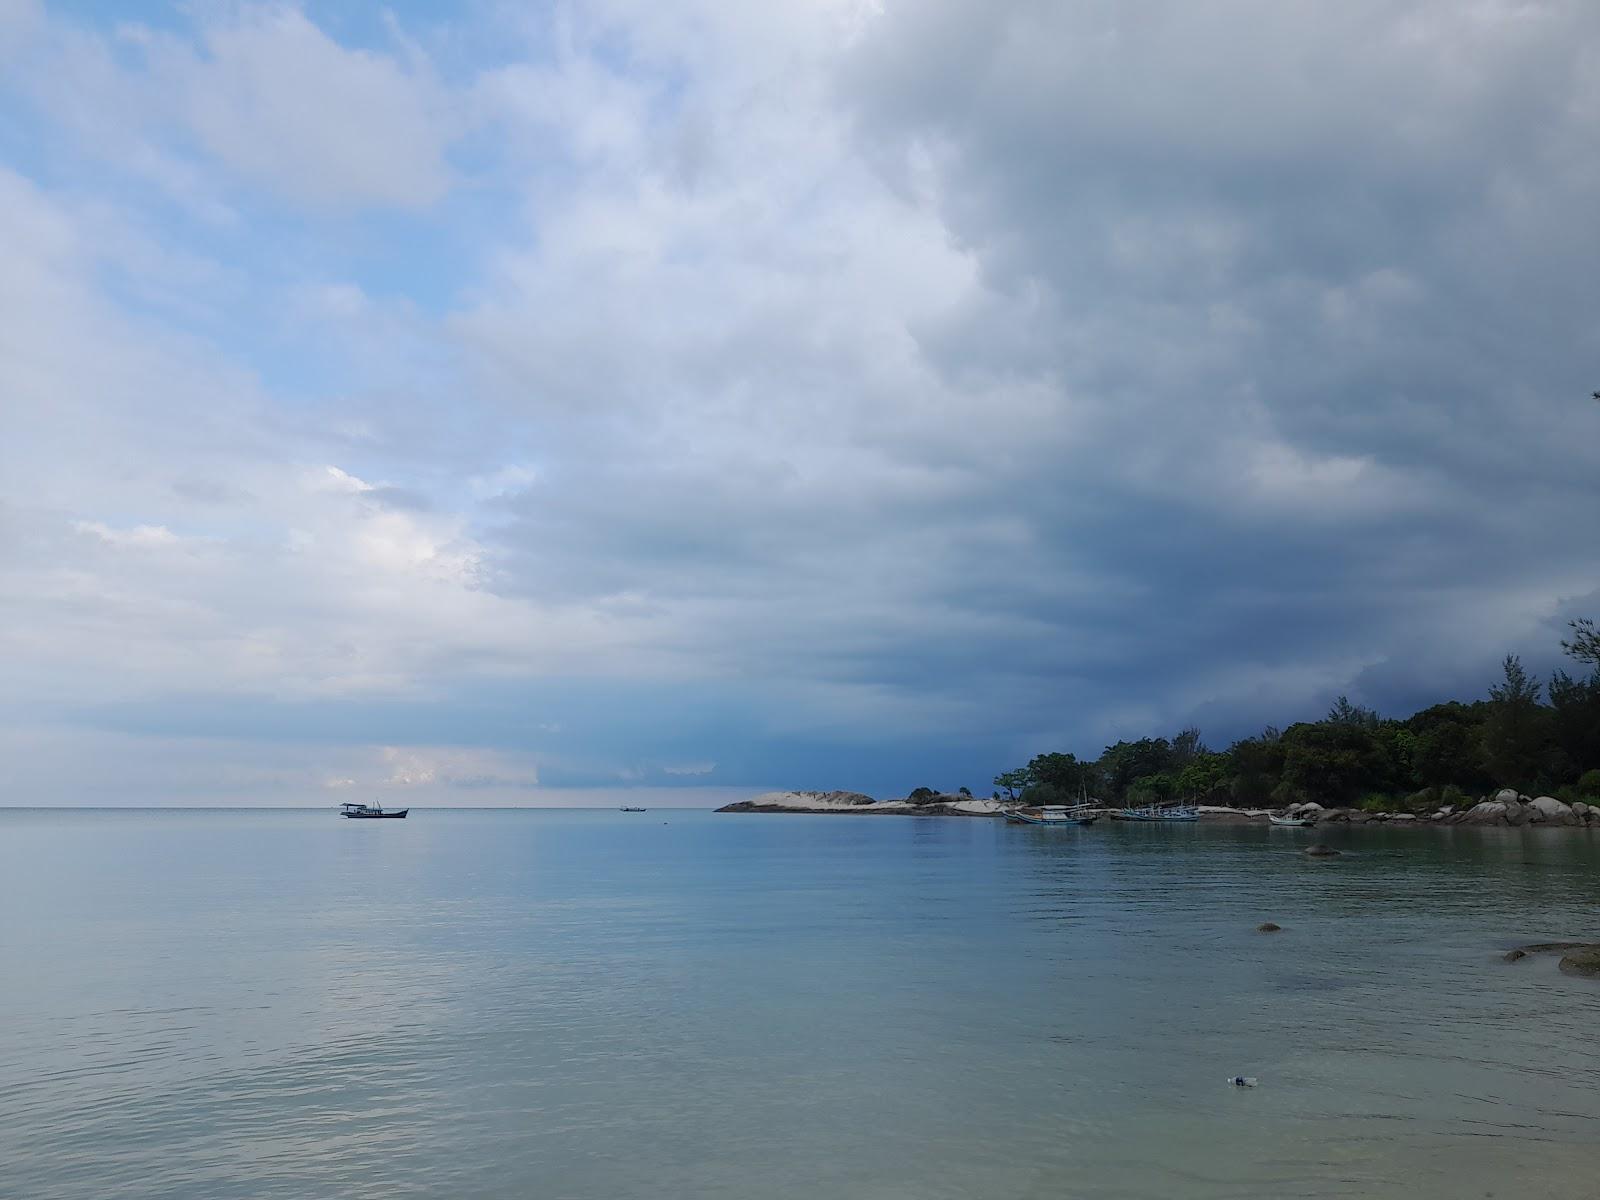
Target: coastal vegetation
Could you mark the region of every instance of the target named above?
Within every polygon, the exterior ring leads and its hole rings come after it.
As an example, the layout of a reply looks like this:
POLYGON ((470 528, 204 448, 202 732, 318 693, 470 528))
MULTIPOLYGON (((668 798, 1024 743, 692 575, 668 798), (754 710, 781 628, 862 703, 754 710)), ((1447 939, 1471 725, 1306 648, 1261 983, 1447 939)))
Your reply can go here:
POLYGON ((994 778, 995 797, 1031 804, 1069 803, 1084 794, 1108 803, 1145 803, 1176 799, 1251 807, 1281 807, 1304 802, 1376 812, 1426 812, 1504 787, 1575 801, 1600 803, 1600 632, 1590 620, 1577 620, 1562 647, 1574 662, 1590 668, 1585 676, 1557 669, 1546 682, 1531 677, 1515 654, 1507 656, 1486 700, 1440 702, 1403 718, 1386 718, 1341 696, 1321 720, 1267 728, 1222 750, 1211 750, 1194 727, 1173 736, 1116 742, 1092 762, 1061 751, 1045 753, 994 778))

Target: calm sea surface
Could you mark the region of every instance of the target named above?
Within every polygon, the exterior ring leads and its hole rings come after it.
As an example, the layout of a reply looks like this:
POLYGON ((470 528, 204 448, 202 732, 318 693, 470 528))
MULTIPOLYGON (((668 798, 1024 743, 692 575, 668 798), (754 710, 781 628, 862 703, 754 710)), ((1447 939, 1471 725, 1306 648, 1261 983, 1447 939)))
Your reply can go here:
POLYGON ((1351 852, 1332 863, 1303 859, 1304 831, 1227 827, 1031 829, 986 820, 546 811, 414 811, 406 822, 348 822, 326 812, 48 811, 0 810, 0 1197, 485 1197, 974 1198, 1593 1197, 1600 1193, 1600 983, 1564 978, 1548 956, 1508 966, 1498 954, 1522 940, 1600 938, 1600 836, 1552 831, 1350 831, 1317 835, 1351 852), (1259 1077, 1254 1090, 1227 1086, 1235 1073, 1259 1077))

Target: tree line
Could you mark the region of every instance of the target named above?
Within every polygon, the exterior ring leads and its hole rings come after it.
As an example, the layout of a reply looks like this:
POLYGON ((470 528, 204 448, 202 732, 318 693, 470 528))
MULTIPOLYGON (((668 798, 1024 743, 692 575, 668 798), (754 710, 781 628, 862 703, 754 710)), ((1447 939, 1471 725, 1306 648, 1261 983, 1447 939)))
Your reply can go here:
POLYGON ((1313 801, 1329 806, 1357 806, 1373 810, 1417 811, 1468 800, 1503 786, 1571 801, 1600 799, 1600 632, 1591 620, 1571 621, 1571 636, 1561 647, 1587 674, 1555 670, 1547 682, 1530 677, 1517 655, 1508 655, 1487 700, 1440 702, 1402 719, 1386 718, 1341 696, 1321 720, 1267 728, 1218 752, 1206 746, 1198 729, 1189 727, 1172 736, 1116 742, 1092 762, 1058 751, 1037 755, 1026 765, 995 776, 995 796, 1028 804, 1067 804, 1085 796, 1111 803, 1143 803, 1176 800, 1258 807, 1313 801))

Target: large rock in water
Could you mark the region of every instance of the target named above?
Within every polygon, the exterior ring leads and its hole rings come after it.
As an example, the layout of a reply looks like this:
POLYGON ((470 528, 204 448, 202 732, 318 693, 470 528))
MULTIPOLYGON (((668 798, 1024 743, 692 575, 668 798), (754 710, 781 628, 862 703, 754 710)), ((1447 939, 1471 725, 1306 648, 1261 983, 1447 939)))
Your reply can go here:
POLYGON ((1503 804, 1509 804, 1516 803, 1520 800, 1518 794, 1514 789, 1506 788, 1498 791, 1491 799, 1495 802, 1503 804))
POLYGON ((1506 952, 1503 956, 1505 962, 1516 962, 1533 954, 1544 953, 1560 953, 1559 969, 1566 974, 1589 978, 1600 978, 1600 942, 1554 942, 1532 943, 1506 952))
POLYGON ((1340 856, 1341 852, 1325 844, 1317 843, 1305 848, 1303 853, 1309 857, 1328 858, 1340 856))
POLYGON ((1561 958, 1558 965, 1561 972, 1570 975, 1588 978, 1600 978, 1600 946, 1589 946, 1583 948, 1571 950, 1561 958))
POLYGON ((1467 811, 1461 818, 1463 823, 1477 825, 1505 824, 1507 808, 1505 803, 1495 800, 1480 802, 1467 811))
POLYGON ((1541 796, 1531 801, 1528 806, 1530 819, 1539 823, 1557 825, 1570 825, 1575 823, 1576 819, 1572 808, 1558 799, 1547 796, 1541 796))
POLYGON ((876 803, 871 796, 847 791, 788 791, 763 793, 747 800, 724 806, 718 812, 785 811, 833 811, 871 806, 876 803))

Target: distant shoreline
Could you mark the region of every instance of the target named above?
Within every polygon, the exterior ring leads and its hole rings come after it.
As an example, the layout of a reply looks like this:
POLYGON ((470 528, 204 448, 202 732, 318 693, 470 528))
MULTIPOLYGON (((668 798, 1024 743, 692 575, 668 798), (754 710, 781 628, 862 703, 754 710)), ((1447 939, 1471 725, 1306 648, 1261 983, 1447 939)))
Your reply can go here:
MULTIPOLYGON (((1531 798, 1506 790, 1466 807, 1447 806, 1429 813, 1372 812, 1348 807, 1326 808, 1314 804, 1289 806, 1285 813, 1312 818, 1315 828, 1337 825, 1399 827, 1516 827, 1600 829, 1600 807, 1580 803, 1569 805, 1551 797, 1531 798)), ((715 809, 719 813, 750 813, 824 815, 944 816, 1003 818, 1006 809, 1020 807, 1019 803, 945 793, 923 803, 903 799, 879 801, 858 792, 768 792, 715 809)), ((1200 822, 1216 824, 1266 824, 1275 810, 1203 805, 1198 807, 1200 822)), ((1119 806, 1106 806, 1102 811, 1111 814, 1119 806)))

